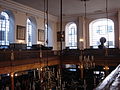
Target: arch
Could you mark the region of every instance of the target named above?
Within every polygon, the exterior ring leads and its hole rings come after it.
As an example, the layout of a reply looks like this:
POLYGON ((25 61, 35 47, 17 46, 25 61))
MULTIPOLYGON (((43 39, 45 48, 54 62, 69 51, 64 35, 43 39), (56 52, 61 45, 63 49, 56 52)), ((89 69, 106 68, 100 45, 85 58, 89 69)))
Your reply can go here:
POLYGON ((101 37, 105 37, 106 39, 106 41, 104 45, 107 47, 112 48, 116 47, 115 46, 114 33, 114 22, 110 19, 104 18, 100 18, 102 19, 97 19, 93 21, 89 24, 89 39, 90 43, 89 41, 90 46, 92 46, 94 48, 98 48, 98 45, 100 45, 100 39, 101 37))
POLYGON ((65 46, 70 48, 71 49, 77 49, 77 27, 76 23, 72 22, 70 22, 66 24, 65 29, 65 46))
POLYGON ((15 22, 13 21, 15 21, 13 13, 9 10, 5 10, 1 12, 0 15, 0 23, 1 21, 0 26, 0 35, 1 33, 0 37, 1 35, 0 41, 0 45, 9 45, 9 43, 13 43, 15 40, 15 29, 14 25, 15 27, 15 22))

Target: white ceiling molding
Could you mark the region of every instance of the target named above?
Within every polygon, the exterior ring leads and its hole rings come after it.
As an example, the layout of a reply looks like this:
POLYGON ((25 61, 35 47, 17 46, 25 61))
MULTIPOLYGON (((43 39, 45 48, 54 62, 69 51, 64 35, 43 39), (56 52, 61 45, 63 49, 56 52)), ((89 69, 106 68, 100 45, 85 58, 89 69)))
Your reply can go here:
MULTIPOLYGON (((86 18, 87 17, 90 18, 94 18, 98 17, 99 18, 106 17, 106 12, 104 11, 100 11, 98 12, 97 10, 96 12, 87 14, 86 18)), ((120 9, 112 9, 108 11, 108 16, 114 16, 116 13, 117 15, 117 13, 120 9)), ((84 16, 84 14, 74 14, 72 15, 64 15, 63 18, 68 18, 77 17, 84 16)))
MULTIPOLYGON (((0 9, 1 7, 9 10, 15 10, 19 11, 33 15, 39 17, 44 18, 44 12, 40 11, 35 9, 21 4, 13 1, 11 0, 0 0, 0 7, 1 5, 0 9)), ((57 22, 58 21, 58 17, 54 16, 49 14, 49 20, 57 22)))

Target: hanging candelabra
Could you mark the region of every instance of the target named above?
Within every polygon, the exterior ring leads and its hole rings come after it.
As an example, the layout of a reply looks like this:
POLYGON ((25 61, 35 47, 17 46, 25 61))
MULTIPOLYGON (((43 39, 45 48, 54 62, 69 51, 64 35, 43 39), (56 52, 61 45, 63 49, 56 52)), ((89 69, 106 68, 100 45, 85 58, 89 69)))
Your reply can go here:
MULTIPOLYGON (((61 63, 62 55, 61 57, 62 53, 62 43, 64 36, 64 32, 62 30, 62 0, 60 0, 60 33, 61 31, 60 35, 61 33, 60 46, 61 46, 60 51, 60 65, 59 63, 58 68, 56 67, 48 66, 48 51, 46 52, 47 56, 47 60, 44 60, 44 66, 42 67, 41 76, 41 84, 42 90, 49 90, 54 88, 56 90, 65 90, 63 89, 65 86, 65 82, 62 82, 62 67, 61 63)), ((46 22, 47 26, 46 30, 47 28, 47 39, 46 46, 48 46, 48 0, 44 0, 44 27, 46 22)), ((45 27, 44 28, 45 30, 45 27)))
POLYGON ((49 67, 45 67, 42 69, 42 73, 41 78, 42 78, 41 82, 41 86, 43 90, 46 90, 51 89, 56 87, 56 79, 54 71, 52 71, 49 67))
POLYGON ((95 63, 94 56, 86 55, 82 55, 82 53, 79 57, 80 64, 80 68, 87 69, 91 69, 95 68, 95 63))
POLYGON ((62 19, 63 5, 63 0, 60 0, 60 62, 57 73, 57 84, 58 82, 57 87, 56 89, 61 90, 63 90, 64 86, 65 86, 62 81, 62 44, 64 37, 64 35, 62 29, 62 19))
MULTIPOLYGON (((95 65, 94 56, 90 55, 83 55, 83 50, 81 50, 81 53, 79 57, 80 63, 80 68, 83 69, 90 69, 95 67, 95 65)), ((86 14, 87 9, 87 5, 86 1, 89 1, 87 0, 80 0, 84 2, 84 22, 85 20, 84 25, 85 23, 84 27, 86 27, 86 22, 87 12, 86 14)), ((83 39, 80 39, 80 41, 83 47, 83 39)), ((81 49, 83 49, 82 47, 81 49)))
MULTIPOLYGON (((55 72, 54 67, 52 67, 48 66, 48 50, 46 50, 46 57, 47 59, 43 61, 43 65, 44 65, 41 69, 41 73, 40 78, 41 76, 41 83, 40 81, 41 87, 41 89, 44 90, 48 90, 52 89, 56 87, 56 76, 55 72)), ((44 0, 44 29, 46 29, 47 31, 47 37, 46 35, 47 39, 46 46, 48 46, 48 4, 48 0, 44 0), (47 23, 47 29, 45 26, 47 23)), ((41 54, 42 54, 41 52, 40 57, 42 57, 41 54)))

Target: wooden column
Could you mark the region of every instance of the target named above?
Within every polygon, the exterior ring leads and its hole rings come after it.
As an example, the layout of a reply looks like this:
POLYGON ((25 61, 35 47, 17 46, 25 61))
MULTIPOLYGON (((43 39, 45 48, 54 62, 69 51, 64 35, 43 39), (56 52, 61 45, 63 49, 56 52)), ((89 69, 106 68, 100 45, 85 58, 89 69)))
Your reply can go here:
POLYGON ((34 76, 35 79, 36 77, 36 72, 37 71, 33 70, 34 76))
POLYGON ((41 75, 40 70, 40 69, 38 69, 38 73, 39 79, 41 79, 40 75, 41 77, 40 73, 41 75))
POLYGON ((11 73, 11 90, 14 90, 14 73, 11 73))
POLYGON ((81 79, 83 79, 83 65, 80 65, 80 69, 81 75, 81 79))

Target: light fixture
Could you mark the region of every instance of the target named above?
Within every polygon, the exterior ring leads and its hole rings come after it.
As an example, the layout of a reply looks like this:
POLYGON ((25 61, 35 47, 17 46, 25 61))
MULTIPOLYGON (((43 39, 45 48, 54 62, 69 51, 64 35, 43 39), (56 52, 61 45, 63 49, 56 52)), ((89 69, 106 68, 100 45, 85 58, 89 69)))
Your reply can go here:
POLYGON ((63 5, 62 7, 63 3, 63 0, 60 0, 60 64, 58 65, 57 76, 57 84, 58 82, 56 89, 59 90, 63 90, 62 79, 62 73, 61 75, 62 69, 62 64, 61 66, 62 62, 62 44, 64 36, 64 34, 62 30, 62 16, 63 12, 62 14, 63 10, 63 5))
POLYGON ((14 73, 11 73, 11 77, 13 78, 14 77, 14 73))
POLYGON ((18 75, 16 72, 15 76, 17 77, 18 75))
MULTIPOLYGON (((107 28, 106 32, 107 30, 108 40, 108 48, 105 48, 105 56, 108 56, 108 52, 109 44, 109 38, 108 25, 108 0, 106 0, 106 14, 107 22, 106 20, 107 24, 106 26, 107 26, 106 30, 107 28)), ((107 64, 107 60, 105 60, 105 67, 102 69, 107 70, 109 70, 109 68, 107 64)))
POLYGON ((80 38, 79 41, 82 42, 84 41, 83 38, 80 38))
POLYGON ((86 55, 81 54, 79 58, 80 66, 81 68, 86 69, 91 69, 95 68, 95 65, 94 56, 86 55))
POLYGON ((84 42, 83 38, 81 38, 79 39, 80 45, 80 50, 82 51, 84 49, 83 46, 83 40, 84 42))
POLYGON ((10 74, 7 74, 8 77, 10 74))
MULTIPOLYGON (((79 39, 80 44, 81 48, 80 46, 81 52, 79 58, 79 64, 81 75, 81 79, 85 78, 84 77, 83 74, 85 69, 94 69, 95 67, 95 63, 94 56, 90 55, 85 55, 84 52, 83 47, 83 43, 84 39, 82 38, 79 39)), ((86 1, 89 1, 87 0, 80 0, 84 2, 84 11, 85 9, 84 14, 84 29, 86 26, 86 10, 87 6, 86 1)), ((86 29, 85 28, 85 30, 86 30, 86 29)))
MULTIPOLYGON (((46 50, 46 60, 43 61, 43 65, 40 69, 41 73, 40 74, 40 78, 41 84, 40 84, 43 89, 46 90, 51 90, 54 86, 55 88, 56 84, 55 79, 56 79, 55 74, 52 70, 48 65, 48 50, 46 50)), ((47 43, 45 40, 46 43, 45 44, 48 48, 48 19, 49 21, 48 16, 48 0, 44 0, 44 31, 46 28, 47 32, 47 37, 46 35, 47 39, 47 43), (47 29, 46 26, 45 25, 47 25, 47 29)), ((42 59, 42 51, 40 54, 40 58, 42 59)))
POLYGON ((103 69, 107 71, 108 69, 109 71, 109 67, 107 66, 103 67, 103 69))

